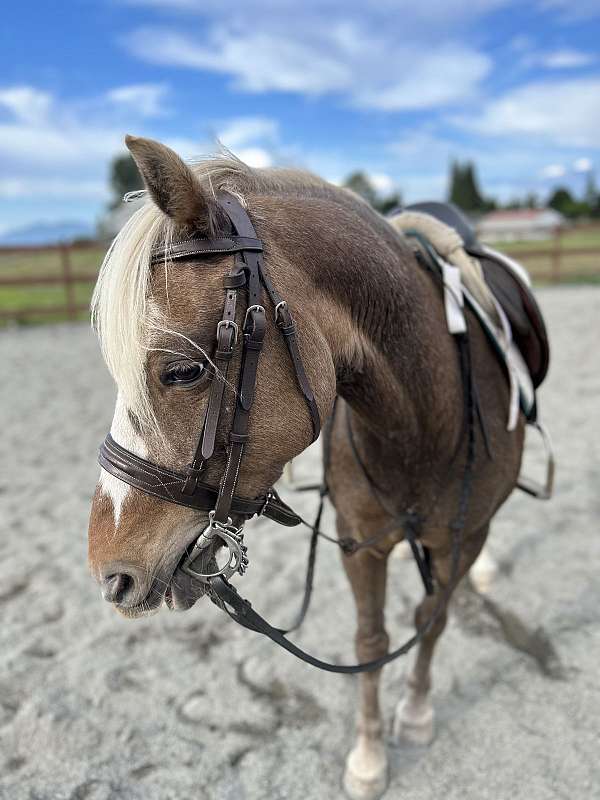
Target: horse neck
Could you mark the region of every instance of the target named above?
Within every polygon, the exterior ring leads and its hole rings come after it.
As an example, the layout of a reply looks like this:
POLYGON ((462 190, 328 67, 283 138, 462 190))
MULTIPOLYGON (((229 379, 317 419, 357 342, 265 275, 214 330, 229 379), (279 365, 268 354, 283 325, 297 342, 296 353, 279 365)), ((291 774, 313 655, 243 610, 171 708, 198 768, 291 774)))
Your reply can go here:
POLYGON ((455 348, 448 334, 438 288, 419 265, 407 244, 382 218, 361 206, 359 216, 355 210, 337 209, 335 222, 327 219, 324 209, 303 209, 302 218, 310 224, 310 210, 315 211, 309 243, 296 241, 292 257, 301 272, 294 287, 302 287, 306 271, 312 279, 304 297, 298 297, 297 308, 313 310, 312 317, 329 344, 337 376, 337 391, 351 406, 357 428, 369 431, 392 448, 398 440, 406 446, 422 447, 424 443, 435 441, 444 449, 455 437, 460 421, 460 401, 456 402, 460 389, 455 348), (331 230, 348 233, 332 238, 331 230))

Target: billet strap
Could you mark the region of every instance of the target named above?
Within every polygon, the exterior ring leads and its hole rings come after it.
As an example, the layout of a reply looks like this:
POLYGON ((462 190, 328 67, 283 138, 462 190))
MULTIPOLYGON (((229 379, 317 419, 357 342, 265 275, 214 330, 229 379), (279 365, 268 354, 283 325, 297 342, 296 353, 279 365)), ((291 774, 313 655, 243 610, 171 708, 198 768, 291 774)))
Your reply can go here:
MULTIPOLYGON (((184 489, 188 476, 156 465, 134 454, 122 447, 108 434, 100 449, 98 459, 101 467, 113 476, 146 493, 166 501, 198 510, 208 512, 214 509, 218 493, 216 488, 198 481, 192 494, 185 494, 184 489)), ((263 515, 282 525, 290 527, 300 524, 302 519, 283 501, 272 487, 266 495, 253 499, 247 499, 236 496, 232 497, 231 510, 234 514, 247 518, 257 515, 263 515)))

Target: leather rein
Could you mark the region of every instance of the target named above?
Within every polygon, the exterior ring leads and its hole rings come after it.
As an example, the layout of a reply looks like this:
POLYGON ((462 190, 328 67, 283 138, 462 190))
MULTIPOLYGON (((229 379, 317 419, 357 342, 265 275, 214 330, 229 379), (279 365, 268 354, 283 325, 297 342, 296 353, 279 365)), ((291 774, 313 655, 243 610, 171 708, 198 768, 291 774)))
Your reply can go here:
POLYGON ((451 575, 429 620, 402 646, 378 659, 355 665, 342 665, 325 662, 302 650, 286 638, 286 634, 299 627, 307 611, 311 598, 318 537, 334 542, 348 555, 374 544, 400 525, 404 527, 427 591, 432 592, 427 552, 415 547, 414 534, 404 515, 364 542, 334 539, 320 531, 320 520, 327 488, 325 484, 321 487, 321 499, 315 523, 311 525, 284 503, 272 487, 262 496, 252 499, 241 498, 236 493, 239 473, 249 435, 249 419, 256 388, 259 359, 263 346, 266 324, 263 289, 275 308, 275 322, 286 344, 298 386, 309 412, 315 442, 321 431, 320 415, 298 346, 294 321, 287 303, 276 290, 265 267, 262 244, 246 211, 234 196, 222 191, 216 196, 219 206, 230 221, 235 234, 216 238, 195 238, 171 244, 168 249, 158 247, 153 253, 152 264, 222 254, 233 254, 233 268, 223 279, 225 298, 222 319, 217 323, 214 362, 216 377, 211 382, 208 401, 199 439, 192 461, 183 472, 174 471, 141 458, 115 442, 109 433, 100 448, 99 463, 108 473, 142 491, 166 501, 209 513, 208 525, 200 534, 181 567, 191 577, 204 583, 210 599, 240 625, 264 635, 305 662, 329 672, 352 673, 371 671, 406 653, 423 637, 443 611, 459 578, 460 549, 471 488, 474 457, 474 404, 468 335, 456 337, 462 376, 467 449, 457 516, 451 524, 451 575), (306 525, 312 532, 303 599, 296 621, 289 629, 273 628, 227 580, 236 572, 243 575, 248 564, 247 549, 243 542, 243 523, 237 528, 231 517, 246 519, 261 514, 285 526, 306 525), (236 405, 228 441, 228 457, 218 489, 200 480, 214 451, 229 366, 240 340, 242 348, 236 405), (212 572, 199 572, 193 567, 212 543, 225 546, 229 552, 226 563, 212 572), (241 289, 246 293, 246 309, 241 333, 235 320, 241 289))

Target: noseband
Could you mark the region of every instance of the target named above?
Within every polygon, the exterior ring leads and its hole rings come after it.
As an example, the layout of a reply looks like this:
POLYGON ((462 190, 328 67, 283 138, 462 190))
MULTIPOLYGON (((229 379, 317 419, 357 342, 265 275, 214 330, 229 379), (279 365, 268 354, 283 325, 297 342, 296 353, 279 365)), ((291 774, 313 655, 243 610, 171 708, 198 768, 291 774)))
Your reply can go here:
POLYGON ((249 438, 249 419, 254 400, 259 360, 267 323, 263 296, 265 290, 274 308, 275 322, 286 344, 295 373, 297 383, 310 414, 314 441, 318 438, 321 426, 319 412, 297 343, 295 324, 286 301, 277 292, 265 268, 262 244, 245 209, 232 195, 222 192, 217 197, 218 204, 231 223, 235 235, 217 238, 196 238, 174 243, 153 253, 152 263, 192 259, 221 254, 234 254, 233 268, 224 278, 225 301, 221 320, 217 323, 214 362, 216 375, 211 384, 207 406, 198 443, 192 460, 184 472, 176 472, 141 458, 117 443, 108 434, 100 449, 99 460, 101 467, 119 479, 150 495, 185 507, 209 512, 209 523, 197 540, 182 569, 192 577, 205 582, 219 576, 227 579, 237 572, 243 574, 248 563, 242 529, 233 525, 233 518, 247 519, 260 513, 283 525, 294 526, 302 521, 279 497, 273 487, 263 496, 253 499, 242 499, 235 494, 245 448, 249 438), (229 365, 240 342, 242 351, 236 405, 228 441, 227 463, 217 490, 200 479, 214 453, 217 429, 221 415, 229 365), (227 563, 212 573, 193 570, 193 564, 215 539, 228 548, 227 563), (246 295, 246 309, 241 332, 236 321, 236 313, 242 288, 246 295))

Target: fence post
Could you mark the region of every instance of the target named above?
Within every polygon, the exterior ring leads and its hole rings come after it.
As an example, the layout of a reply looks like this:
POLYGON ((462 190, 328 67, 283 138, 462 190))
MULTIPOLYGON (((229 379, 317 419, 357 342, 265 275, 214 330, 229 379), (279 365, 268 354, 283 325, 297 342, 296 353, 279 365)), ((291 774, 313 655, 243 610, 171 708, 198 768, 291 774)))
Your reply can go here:
POLYGON ((551 278, 553 283, 559 283, 561 275, 561 242, 562 230, 558 225, 554 231, 554 245, 552 253, 551 266, 552 264, 552 271, 551 278))
POLYGON ((70 248, 67 244, 61 243, 60 248, 62 271, 65 288, 67 316, 69 320, 76 320, 76 308, 74 282, 72 277, 70 255, 70 248))

